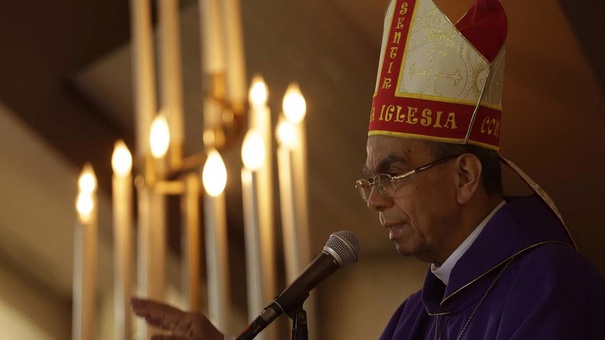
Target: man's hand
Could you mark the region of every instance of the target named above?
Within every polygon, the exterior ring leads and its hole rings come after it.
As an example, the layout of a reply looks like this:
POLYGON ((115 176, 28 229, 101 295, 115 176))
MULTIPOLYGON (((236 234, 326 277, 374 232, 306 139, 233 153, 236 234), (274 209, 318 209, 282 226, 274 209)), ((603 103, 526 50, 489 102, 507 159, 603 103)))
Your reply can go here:
POLYGON ((224 340, 225 338, 223 334, 215 328, 213 324, 201 313, 197 312, 185 312, 164 303, 132 297, 130 300, 133 311, 136 315, 145 318, 146 322, 151 325, 170 331, 171 335, 164 335, 154 336, 151 340, 224 340))

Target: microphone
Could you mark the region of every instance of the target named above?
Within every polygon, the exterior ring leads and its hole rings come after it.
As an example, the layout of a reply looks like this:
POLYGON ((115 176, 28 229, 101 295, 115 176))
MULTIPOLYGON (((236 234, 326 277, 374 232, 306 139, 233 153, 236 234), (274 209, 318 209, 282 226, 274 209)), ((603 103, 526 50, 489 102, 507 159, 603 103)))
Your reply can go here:
POLYGON ((309 296, 309 292, 330 275, 338 269, 344 267, 357 261, 361 250, 360 242, 356 236, 350 231, 343 230, 331 234, 323 249, 322 253, 315 258, 292 283, 273 300, 250 325, 249 324, 235 340, 251 340, 279 316, 283 313, 289 314, 299 308, 309 296))

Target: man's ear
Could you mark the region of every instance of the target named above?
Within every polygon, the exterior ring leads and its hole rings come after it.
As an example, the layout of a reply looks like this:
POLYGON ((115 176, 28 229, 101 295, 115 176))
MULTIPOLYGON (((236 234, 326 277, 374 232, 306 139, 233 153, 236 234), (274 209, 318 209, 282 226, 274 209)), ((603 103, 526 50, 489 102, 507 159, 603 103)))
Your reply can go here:
POLYGON ((471 200, 471 199, 477 192, 481 184, 482 165, 478 157, 472 154, 464 154, 458 158, 456 165, 457 177, 457 199, 459 204, 464 204, 471 200))

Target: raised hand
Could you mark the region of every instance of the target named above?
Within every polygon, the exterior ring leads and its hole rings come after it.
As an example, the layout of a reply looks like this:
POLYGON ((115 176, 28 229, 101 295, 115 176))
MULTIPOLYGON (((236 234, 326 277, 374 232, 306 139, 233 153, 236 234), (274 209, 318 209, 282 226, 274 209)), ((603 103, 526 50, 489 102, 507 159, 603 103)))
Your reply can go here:
POLYGON ((214 326, 207 318, 204 314, 197 312, 186 312, 169 305, 155 301, 133 297, 130 300, 133 311, 136 315, 144 318, 148 324, 170 331, 171 335, 158 335, 153 337, 152 340, 224 340, 225 336, 218 330, 214 326))

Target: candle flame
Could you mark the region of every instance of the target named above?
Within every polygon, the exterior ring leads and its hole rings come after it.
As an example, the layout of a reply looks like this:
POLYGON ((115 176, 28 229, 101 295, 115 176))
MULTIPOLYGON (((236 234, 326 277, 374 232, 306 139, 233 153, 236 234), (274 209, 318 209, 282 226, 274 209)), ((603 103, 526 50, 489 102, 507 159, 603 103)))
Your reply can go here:
POLYGON ((254 108, 255 107, 262 106, 266 104, 268 97, 268 89, 266 84, 263 79, 261 75, 257 75, 253 77, 252 84, 249 91, 249 100, 254 108))
POLYGON ((252 171, 257 170, 261 167, 264 162, 266 155, 266 151, 264 143, 261 135, 255 130, 249 130, 246 135, 243 142, 241 153, 243 163, 246 168, 247 169, 252 171))
POLYGON ((80 192, 91 193, 95 193, 97 185, 97 180, 93 168, 91 164, 87 162, 83 167, 82 171, 79 178, 78 185, 80 192))
POLYGON ((205 190, 211 197, 217 197, 222 194, 226 185, 227 177, 226 167, 222 158, 218 151, 215 149, 211 149, 208 153, 208 157, 202 171, 202 179, 205 190))
POLYGON ((306 102, 303 96, 297 83, 294 82, 289 85, 284 97, 282 106, 284 114, 289 121, 295 124, 302 122, 305 117, 306 113, 306 102))
POLYGON ((297 130, 294 125, 290 121, 282 119, 282 121, 278 124, 276 133, 277 133, 278 140, 280 143, 282 145, 289 148, 293 148, 297 146, 298 136, 297 130))
POLYGON ((92 212, 94 207, 94 201, 92 193, 86 192, 80 192, 77 197, 76 202, 76 209, 78 213, 79 219, 81 222, 85 223, 91 219, 92 212))
POLYGON ((159 113, 154 119, 151 125, 150 132, 150 140, 151 152, 154 158, 160 159, 166 155, 170 142, 170 135, 168 123, 165 114, 159 113))
POLYGON ((90 163, 86 163, 83 168, 78 181, 79 192, 76 199, 76 209, 78 213, 79 220, 83 223, 88 223, 91 219, 95 203, 94 196, 97 186, 97 180, 92 166, 90 163))
POLYGON ((114 151, 112 155, 112 167, 115 174, 121 177, 127 176, 131 172, 132 168, 132 157, 125 143, 121 139, 115 143, 114 151))

